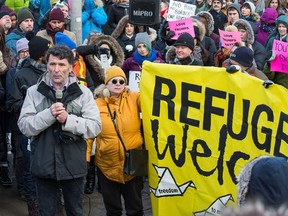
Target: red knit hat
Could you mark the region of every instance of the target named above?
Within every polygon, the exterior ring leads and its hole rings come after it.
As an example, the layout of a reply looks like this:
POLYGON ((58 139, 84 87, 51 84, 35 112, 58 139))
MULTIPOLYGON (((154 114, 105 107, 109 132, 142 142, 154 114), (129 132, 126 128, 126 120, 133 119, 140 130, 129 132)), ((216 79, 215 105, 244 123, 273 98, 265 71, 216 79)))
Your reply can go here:
POLYGON ((49 17, 49 21, 53 20, 57 20, 63 22, 64 22, 64 15, 60 8, 55 8, 51 10, 49 17))

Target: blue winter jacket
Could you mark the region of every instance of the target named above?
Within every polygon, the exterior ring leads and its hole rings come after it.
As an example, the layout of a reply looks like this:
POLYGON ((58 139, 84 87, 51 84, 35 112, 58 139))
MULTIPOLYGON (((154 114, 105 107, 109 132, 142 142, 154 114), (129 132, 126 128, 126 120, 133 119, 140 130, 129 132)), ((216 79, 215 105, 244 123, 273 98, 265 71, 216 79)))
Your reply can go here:
POLYGON ((101 0, 85 0, 85 3, 83 7, 82 14, 82 41, 84 41, 88 36, 90 31, 94 30, 95 31, 102 32, 102 26, 106 24, 108 18, 106 13, 103 7, 103 4, 101 0))

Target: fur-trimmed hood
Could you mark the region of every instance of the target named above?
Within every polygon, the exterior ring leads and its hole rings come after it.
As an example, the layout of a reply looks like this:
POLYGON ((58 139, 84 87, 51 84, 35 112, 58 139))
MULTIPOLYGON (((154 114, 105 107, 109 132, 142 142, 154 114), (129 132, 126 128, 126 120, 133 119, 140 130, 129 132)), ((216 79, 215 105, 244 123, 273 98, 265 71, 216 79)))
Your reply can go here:
MULTIPOLYGON (((116 27, 112 33, 111 36, 116 39, 125 31, 125 27, 127 24, 128 22, 129 24, 129 15, 125 15, 118 23, 116 27)), ((135 27, 136 29, 136 26, 135 27)))
MULTIPOLYGON (((100 43, 101 42, 107 42, 110 46, 111 51, 110 51, 113 58, 113 61, 111 66, 114 65, 116 65, 120 67, 123 65, 124 61, 124 54, 122 49, 118 42, 111 36, 107 35, 102 35, 98 36, 89 38, 88 45, 96 45, 100 43)), ((94 72, 99 73, 98 75, 100 79, 103 79, 105 75, 104 72, 104 70, 98 62, 94 59, 94 55, 87 55, 85 58, 86 62, 94 72)))
MULTIPOLYGON (((125 29, 125 25, 126 26, 128 22, 129 24, 129 15, 125 15, 118 23, 115 29, 112 33, 111 36, 116 39, 121 36, 125 29)), ((157 31, 154 29, 149 27, 148 30, 148 34, 151 42, 155 41, 157 37, 157 31)), ((144 27, 142 26, 138 26, 134 25, 135 27, 135 34, 137 34, 139 32, 144 32, 144 27)))
POLYGON ((251 176, 252 169, 256 163, 264 158, 270 157, 266 155, 261 155, 263 156, 258 157, 246 164, 242 170, 240 172, 237 178, 237 187, 238 193, 237 191, 238 199, 238 205, 241 206, 245 205, 246 201, 246 196, 249 188, 249 184, 251 176))
POLYGON ((206 32, 206 30, 204 24, 200 21, 195 18, 192 17, 193 25, 198 27, 199 28, 200 40, 202 41, 204 39, 206 32))
POLYGON ((287 205, 288 201, 288 187, 287 183, 288 167, 288 163, 286 159, 281 157, 276 157, 268 155, 262 155, 252 160, 248 163, 243 168, 238 176, 238 204, 243 207, 249 200, 253 200, 257 199, 262 202, 265 206, 277 208, 283 205, 287 205))
MULTIPOLYGON (((94 91, 94 97, 95 99, 100 98, 110 97, 110 93, 106 85, 104 84, 100 84, 94 91)), ((130 92, 130 87, 129 89, 126 85, 123 91, 124 93, 124 91, 128 93, 130 92)))
POLYGON ((209 37, 213 32, 214 30, 214 21, 213 17, 209 12, 205 11, 202 11, 196 14, 196 16, 200 17, 204 17, 206 20, 208 25, 208 29, 205 30, 208 32, 206 32, 209 37))
POLYGON ((165 57, 165 61, 168 62, 169 62, 175 59, 176 57, 176 48, 175 46, 171 46, 167 51, 165 57))
POLYGON ((255 39, 254 37, 254 33, 252 28, 249 22, 243 19, 238 19, 240 20, 237 20, 232 24, 237 27, 238 30, 238 26, 244 26, 247 32, 247 42, 252 45, 253 44, 255 39))

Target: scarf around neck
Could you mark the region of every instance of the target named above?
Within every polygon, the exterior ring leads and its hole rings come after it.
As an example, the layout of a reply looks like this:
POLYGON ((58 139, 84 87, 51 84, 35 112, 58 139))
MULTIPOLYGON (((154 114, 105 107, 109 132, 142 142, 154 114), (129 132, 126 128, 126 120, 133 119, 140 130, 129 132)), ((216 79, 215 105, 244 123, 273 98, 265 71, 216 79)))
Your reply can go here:
POLYGON ((134 52, 133 56, 136 62, 141 66, 143 62, 143 61, 147 60, 151 62, 152 62, 156 59, 157 55, 156 56, 156 51, 153 47, 151 50, 151 53, 149 57, 145 57, 141 56, 137 50, 134 52))
POLYGON ((65 29, 65 28, 64 24, 63 27, 58 31, 54 31, 56 30, 52 29, 51 24, 50 26, 49 21, 46 26, 46 28, 47 34, 51 36, 53 40, 53 44, 55 44, 55 34, 58 32, 62 32, 63 33, 65 29))

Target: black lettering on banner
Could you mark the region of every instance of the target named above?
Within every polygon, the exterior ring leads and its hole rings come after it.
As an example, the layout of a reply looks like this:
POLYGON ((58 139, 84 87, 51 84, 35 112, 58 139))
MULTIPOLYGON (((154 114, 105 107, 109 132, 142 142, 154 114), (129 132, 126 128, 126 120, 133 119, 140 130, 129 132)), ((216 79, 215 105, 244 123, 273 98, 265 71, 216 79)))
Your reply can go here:
POLYGON ((180 122, 186 123, 193 126, 198 127, 199 127, 199 120, 188 118, 188 108, 191 107, 198 109, 200 109, 200 103, 194 101, 190 101, 189 98, 189 92, 193 92, 200 93, 202 92, 202 88, 201 86, 187 83, 183 82, 185 83, 182 83, 182 91, 181 96, 182 94, 181 101, 180 118, 180 122))
POLYGON ((197 161, 197 157, 203 157, 210 158, 212 154, 210 149, 207 144, 204 140, 198 139, 193 142, 192 150, 190 151, 189 152, 191 156, 194 165, 199 174, 206 176, 208 176, 212 175, 215 171, 216 170, 218 170, 218 183, 223 186, 223 174, 224 166, 223 168, 225 150, 227 137, 227 126, 223 125, 220 131, 220 136, 218 145, 219 155, 217 162, 217 164, 215 168, 209 171, 205 171, 200 167, 198 162, 197 161), (202 147, 203 153, 197 151, 199 145, 202 147))
POLYGON ((181 167, 184 165, 185 161, 185 154, 187 146, 187 132, 189 128, 188 124, 183 127, 182 148, 181 152, 179 155, 178 159, 176 159, 176 150, 175 139, 175 135, 169 135, 167 138, 167 143, 163 151, 163 153, 160 153, 159 148, 158 139, 159 125, 159 121, 157 120, 151 120, 152 130, 152 136, 154 140, 155 150, 156 150, 158 159, 160 160, 164 159, 169 146, 169 148, 171 157, 173 161, 176 166, 181 167))
POLYGON ((160 102, 163 101, 167 102, 168 118, 171 120, 175 120, 175 116, 174 112, 175 108, 175 104, 172 100, 176 95, 176 88, 174 83, 172 80, 157 76, 156 77, 154 90, 153 101, 153 109, 152 114, 159 117, 160 115, 160 102), (169 91, 168 95, 162 95, 162 85, 166 85, 169 89, 169 91))
POLYGON ((220 131, 219 145, 218 149, 220 153, 218 159, 217 167, 218 169, 218 181, 220 185, 223 185, 223 172, 224 168, 223 166, 224 160, 224 156, 226 144, 227 138, 227 126, 225 125, 223 125, 220 131))
POLYGON ((215 172, 216 168, 216 167, 213 169, 209 171, 205 171, 202 169, 201 168, 197 160, 197 157, 206 158, 210 158, 212 154, 211 150, 210 149, 205 141, 200 139, 195 139, 197 140, 194 140, 192 148, 189 152, 191 156, 192 161, 197 171, 200 175, 209 176, 213 174, 215 172), (201 151, 198 151, 198 147, 199 148, 202 147, 201 151))
POLYGON ((256 107, 253 114, 251 122, 252 126, 252 138, 255 145, 259 150, 265 150, 266 152, 270 152, 271 146, 271 138, 272 130, 263 126, 261 129, 261 132, 266 135, 266 138, 263 143, 260 143, 259 139, 258 138, 258 122, 260 118, 261 113, 266 113, 267 115, 267 120, 271 122, 275 121, 274 120, 274 117, 272 109, 266 105, 262 104, 256 107))
POLYGON ((209 131, 210 131, 211 127, 211 118, 212 114, 223 116, 224 114, 224 109, 216 107, 213 106, 213 98, 215 97, 223 99, 226 99, 226 92, 210 88, 207 87, 205 93, 204 113, 203 125, 203 129, 209 131))
MULTIPOLYGON (((237 121, 237 123, 241 125, 241 128, 239 133, 237 135, 237 133, 233 131, 233 122, 235 103, 235 95, 231 94, 229 94, 228 97, 228 105, 227 124, 227 128, 229 136, 231 136, 233 139, 242 140, 246 137, 248 129, 248 117, 250 105, 250 101, 248 100, 243 99, 242 118, 242 122, 238 123, 237 121)), ((239 109, 238 106, 237 109, 239 109)))
POLYGON ((232 156, 231 156, 229 161, 226 162, 229 174, 234 184, 237 184, 237 178, 235 174, 235 167, 237 163, 237 161, 241 159, 241 158, 247 161, 248 159, 249 161, 250 157, 249 155, 245 153, 240 151, 235 151, 237 152, 234 152, 232 156))
POLYGON ((278 127, 277 130, 276 140, 275 144, 274 153, 275 156, 279 156, 288 159, 288 155, 283 154, 280 152, 281 142, 283 139, 286 143, 287 146, 288 142, 288 136, 285 132, 284 134, 284 124, 285 122, 287 128, 288 119, 288 115, 282 112, 280 114, 278 127))

